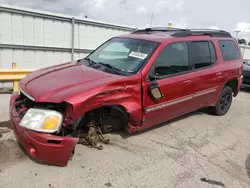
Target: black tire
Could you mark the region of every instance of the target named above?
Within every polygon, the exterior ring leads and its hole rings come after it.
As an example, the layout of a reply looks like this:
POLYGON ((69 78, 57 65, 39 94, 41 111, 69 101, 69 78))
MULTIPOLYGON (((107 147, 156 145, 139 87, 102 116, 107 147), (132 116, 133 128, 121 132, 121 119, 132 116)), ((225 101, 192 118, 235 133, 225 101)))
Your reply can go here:
POLYGON ((222 91, 216 105, 213 108, 212 106, 212 111, 215 115, 222 116, 226 114, 230 108, 230 107, 232 103, 233 94, 232 93, 232 88, 228 86, 225 86, 222 91))

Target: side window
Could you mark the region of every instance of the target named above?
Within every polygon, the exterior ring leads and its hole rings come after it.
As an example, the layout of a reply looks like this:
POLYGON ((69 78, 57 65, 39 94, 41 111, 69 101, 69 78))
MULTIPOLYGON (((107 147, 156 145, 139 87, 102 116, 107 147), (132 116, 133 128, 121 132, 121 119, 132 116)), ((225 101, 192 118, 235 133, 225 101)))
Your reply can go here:
POLYGON ((187 43, 185 42, 181 42, 179 43, 174 43, 169 45, 163 49, 163 50, 157 58, 155 62, 155 74, 158 76, 162 77, 175 74, 181 73, 189 70, 189 63, 188 52, 187 43))
POLYGON ((190 61, 192 69, 198 69, 202 68, 207 67, 215 63, 215 60, 214 60, 216 57, 215 50, 213 44, 212 44, 207 41, 196 41, 198 42, 193 41, 195 42, 190 42, 189 45, 190 61))
POLYGON ((236 45, 234 41, 230 40, 220 40, 219 42, 220 50, 221 50, 224 61, 227 61, 239 59, 241 55, 239 50, 236 45))

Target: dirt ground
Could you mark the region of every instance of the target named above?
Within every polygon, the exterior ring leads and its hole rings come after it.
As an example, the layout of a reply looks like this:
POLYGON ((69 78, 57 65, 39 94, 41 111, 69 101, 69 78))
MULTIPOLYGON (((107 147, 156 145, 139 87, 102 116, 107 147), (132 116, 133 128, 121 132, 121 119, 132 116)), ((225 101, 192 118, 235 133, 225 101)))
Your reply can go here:
POLYGON ((222 117, 218 117, 210 115, 203 110, 189 114, 165 124, 143 132, 133 135, 128 135, 124 133, 106 135, 112 140, 110 145, 104 146, 104 150, 100 151, 88 148, 81 145, 77 146, 75 155, 72 161, 70 161, 67 167, 57 167, 38 164, 29 159, 22 151, 16 143, 12 132, 8 127, 8 107, 9 95, 0 95, 0 122, 5 122, 0 124, 0 188, 47 188, 74 188, 89 188, 110 187, 125 188, 129 187, 136 188, 142 187, 147 188, 151 187, 156 188, 214 188, 219 187, 238 188, 250 188, 250 117, 249 113, 250 107, 250 90, 243 90, 238 97, 234 99, 233 104, 228 114, 222 117))

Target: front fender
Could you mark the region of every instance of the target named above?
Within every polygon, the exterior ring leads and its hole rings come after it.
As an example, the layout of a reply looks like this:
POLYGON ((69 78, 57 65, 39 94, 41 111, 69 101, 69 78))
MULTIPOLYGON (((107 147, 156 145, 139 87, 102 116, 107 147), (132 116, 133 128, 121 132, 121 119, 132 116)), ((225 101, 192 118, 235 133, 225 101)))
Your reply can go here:
POLYGON ((76 120, 81 117, 87 112, 100 107, 105 106, 112 106, 117 105, 122 106, 126 110, 129 115, 129 123, 135 125, 140 125, 142 120, 142 104, 141 85, 139 84, 137 85, 122 87, 92 95, 84 98, 86 99, 78 103, 70 103, 73 105, 72 118, 74 120, 76 120))

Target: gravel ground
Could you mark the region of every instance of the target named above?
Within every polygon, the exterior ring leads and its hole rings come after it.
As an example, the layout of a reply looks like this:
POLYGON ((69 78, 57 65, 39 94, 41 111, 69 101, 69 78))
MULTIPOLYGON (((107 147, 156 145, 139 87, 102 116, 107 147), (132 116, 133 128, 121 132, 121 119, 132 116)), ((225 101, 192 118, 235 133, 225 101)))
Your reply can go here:
MULTIPOLYGON (((0 158, 0 187, 3 188, 60 188, 85 188, 114 187, 121 188, 132 187, 177 188, 181 187, 186 188, 208 188, 212 187, 245 188, 250 188, 250 118, 248 110, 250 109, 250 91, 245 90, 240 93, 238 97, 234 99, 233 104, 229 112, 226 116, 220 117, 213 116, 208 114, 204 111, 200 111, 192 113, 161 126, 130 136, 124 133, 108 135, 111 140, 112 144, 104 147, 104 150, 100 151, 88 148, 84 146, 78 145, 73 160, 69 162, 68 167, 57 167, 38 164, 30 160, 19 148, 14 139, 12 131, 0 122, 0 158)), ((0 121, 8 121, 8 107, 9 95, 0 95, 0 121)))

